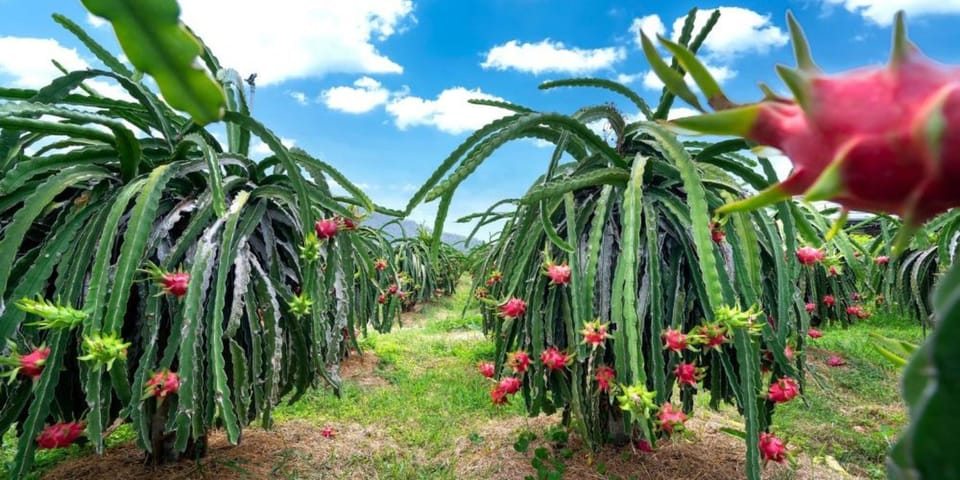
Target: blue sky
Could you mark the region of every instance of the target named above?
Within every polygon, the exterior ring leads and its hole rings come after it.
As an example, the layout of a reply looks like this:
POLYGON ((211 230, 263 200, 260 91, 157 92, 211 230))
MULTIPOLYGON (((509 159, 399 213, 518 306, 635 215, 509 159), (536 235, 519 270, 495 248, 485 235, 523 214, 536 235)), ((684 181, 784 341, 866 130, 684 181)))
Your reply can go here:
MULTIPOLYGON (((493 108, 465 104, 467 98, 500 98, 537 109, 569 113, 583 106, 618 100, 613 94, 573 89, 539 92, 537 85, 549 79, 591 76, 621 80, 653 103, 659 94, 637 43, 637 30, 673 36, 675 22, 696 5, 705 19, 713 8, 721 8, 721 21, 704 48, 705 59, 730 96, 739 102, 759 99, 758 80, 782 88, 772 69, 776 63, 793 64, 784 18, 787 9, 794 11, 810 38, 815 58, 823 69, 833 72, 886 61, 889 49, 890 23, 896 10, 906 9, 911 38, 931 57, 943 63, 960 64, 959 0, 827 0, 699 2, 678 1, 566 0, 181 0, 184 18, 226 64, 247 75, 256 71, 259 80, 253 107, 256 116, 284 138, 335 165, 379 203, 400 208, 440 162, 475 129, 504 113, 493 108)), ((48 60, 55 57, 70 68, 98 66, 95 58, 49 18, 58 11, 87 27, 94 37, 118 53, 110 28, 87 15, 78 1, 0 0, 0 84, 24 87, 41 87, 56 74, 48 60)), ((544 170, 552 151, 525 140, 504 148, 485 163, 458 191, 450 216, 454 218, 483 209, 500 198, 519 197, 544 170)), ((435 204, 428 204, 414 212, 415 221, 432 220, 435 204)), ((447 231, 466 232, 470 227, 448 222, 447 231)), ((103 82, 93 86, 109 94, 117 88, 103 82)))

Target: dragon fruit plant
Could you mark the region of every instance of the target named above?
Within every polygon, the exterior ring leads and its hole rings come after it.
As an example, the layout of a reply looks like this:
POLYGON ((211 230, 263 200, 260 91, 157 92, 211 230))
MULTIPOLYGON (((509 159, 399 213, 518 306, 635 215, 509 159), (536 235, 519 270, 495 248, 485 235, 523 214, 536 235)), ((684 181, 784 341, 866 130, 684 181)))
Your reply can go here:
MULTIPOLYGON (((778 71, 795 98, 780 98, 765 87, 766 99, 755 104, 735 105, 725 96, 691 49, 661 38, 685 71, 689 72, 716 113, 674 120, 675 124, 687 130, 713 134, 732 134, 783 150, 795 167, 788 178, 751 198, 726 204, 720 211, 728 213, 748 210, 795 195, 837 202, 845 208, 897 215, 904 221, 891 250, 896 257, 922 223, 960 204, 960 191, 955 187, 960 179, 960 94, 956 67, 940 65, 928 59, 908 40, 903 12, 896 14, 890 63, 886 66, 867 67, 836 75, 825 75, 817 68, 800 27, 791 15, 787 16, 798 64, 797 68, 778 66, 778 71)), ((934 299, 934 332, 912 357, 904 372, 903 391, 912 421, 891 451, 888 461, 888 475, 895 479, 960 478, 960 460, 949 447, 960 424, 950 413, 960 399, 960 346, 960 268, 955 264, 939 284, 934 299)), ((660 58, 648 51, 648 58, 673 92, 702 111, 699 100, 684 83, 679 72, 670 70, 660 58)), ((776 460, 783 446, 768 436, 761 440, 764 457, 776 460)), ((831 359, 831 364, 842 365, 843 359, 831 359)))
MULTIPOLYGON (((345 337, 377 308, 375 288, 354 288, 354 279, 373 272, 373 260, 389 254, 359 226, 341 220, 336 235, 307 247, 318 220, 356 218, 352 208, 394 213, 375 204, 336 170, 300 150, 286 148, 270 130, 250 116, 243 82, 237 72, 221 67, 216 58, 170 15, 150 15, 154 7, 177 11, 174 0, 133 3, 112 11, 118 2, 97 2, 97 13, 117 25, 121 46, 166 39, 141 33, 162 31, 186 41, 202 61, 197 69, 190 54, 183 71, 159 80, 163 92, 188 94, 187 88, 165 88, 198 77, 212 85, 224 103, 211 109, 227 128, 224 143, 203 127, 211 118, 190 118, 170 109, 183 102, 161 100, 138 72, 161 72, 174 64, 140 66, 142 58, 128 55, 139 71, 134 73, 68 19, 58 15, 54 19, 79 37, 104 64, 101 68, 66 73, 39 90, 0 88, 0 214, 5 222, 0 238, 0 336, 12 342, 0 350, 0 370, 13 381, 0 385, 0 433, 17 430, 17 452, 9 472, 14 479, 28 476, 36 449, 65 446, 82 434, 96 452, 103 452, 106 427, 116 421, 130 424, 137 442, 152 463, 202 455, 208 430, 222 427, 231 444, 240 441, 241 428, 257 418, 269 425, 272 408, 282 396, 296 397, 311 388, 339 384, 338 365, 345 337), (125 100, 103 98, 84 83, 94 79, 113 80, 133 98, 125 100), (250 158, 250 144, 256 137, 270 147, 271 155, 258 161, 250 158), (295 295, 311 302, 310 311, 298 317, 287 309, 295 295), (122 26, 130 16, 158 23, 142 30, 122 26), (348 194, 334 198, 327 179, 339 183, 348 194)), ((206 99, 188 95, 180 101, 206 99)))
MULTIPOLYGON (((798 247, 794 210, 780 203, 776 220, 765 211, 733 214, 722 219, 711 214, 733 194, 741 193, 735 186, 741 181, 761 190, 775 180, 768 161, 764 176, 738 165, 744 142, 684 142, 662 126, 674 97, 666 92, 654 108, 625 86, 604 79, 573 79, 544 83, 540 88, 599 87, 619 94, 641 119, 631 123, 614 105, 587 106, 570 115, 542 112, 505 102, 477 101, 473 103, 510 110, 512 114, 478 130, 450 155, 410 202, 439 199, 437 225, 441 227, 458 185, 506 141, 538 138, 556 145, 545 172, 521 199, 499 202, 487 211, 459 219, 483 224, 504 219, 502 230, 483 250, 483 261, 473 261, 474 295, 483 306, 485 331, 496 341, 496 373, 521 378, 520 393, 530 414, 563 410, 567 421, 592 448, 606 443, 651 445, 680 431, 681 419, 693 412, 695 395, 708 391, 715 405, 726 402, 736 405, 745 416, 751 480, 760 477, 760 432, 767 430, 775 403, 766 399, 767 385, 790 376, 802 387, 809 316, 797 314, 795 277, 802 267, 793 257, 798 247), (611 138, 601 138, 586 125, 596 121, 607 123, 611 138), (642 392, 652 404, 635 410, 630 392, 642 392), (520 374, 515 363, 520 353, 531 361, 520 374), (770 373, 761 375, 761 356, 765 366, 770 373), (723 308, 740 304, 746 311, 723 308), (766 323, 769 314, 778 321, 766 323)), ((696 51, 718 19, 715 15, 695 36, 692 11, 680 41, 696 51)), ((506 395, 494 395, 491 401, 506 402, 506 395)))

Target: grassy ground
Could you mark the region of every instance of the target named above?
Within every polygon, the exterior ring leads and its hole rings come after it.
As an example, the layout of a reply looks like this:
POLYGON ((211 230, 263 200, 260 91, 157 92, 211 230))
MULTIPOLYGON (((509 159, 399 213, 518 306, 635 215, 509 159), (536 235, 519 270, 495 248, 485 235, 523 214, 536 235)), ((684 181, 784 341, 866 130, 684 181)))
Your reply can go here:
MULTIPOLYGON (((480 316, 475 312, 459 317, 469 293, 462 287, 453 297, 445 298, 409 317, 403 328, 387 334, 372 334, 361 342, 366 355, 345 361, 342 399, 325 392, 310 392, 293 405, 284 404, 276 410, 277 432, 246 429, 240 448, 216 448, 205 466, 171 466, 170 475, 154 473, 151 478, 287 478, 387 478, 394 479, 515 478, 531 461, 511 448, 519 432, 528 428, 542 434, 557 418, 525 419, 520 399, 503 408, 492 406, 489 396, 490 383, 476 372, 476 363, 493 357, 493 345, 479 333, 480 316), (328 426, 338 433, 333 439, 320 438, 319 432, 328 426)), ((897 370, 871 347, 868 331, 903 340, 920 341, 920 328, 888 316, 877 316, 848 328, 824 328, 824 337, 814 341, 809 353, 811 368, 804 403, 795 401, 778 409, 774 420, 777 434, 788 439, 794 451, 803 450, 807 468, 826 468, 819 464, 835 458, 847 471, 860 478, 884 478, 883 461, 886 450, 906 420, 897 389, 897 370), (841 355, 848 364, 831 368, 824 363, 830 355, 841 355)), ((730 408, 717 415, 702 408, 696 415, 701 432, 654 455, 637 456, 619 452, 594 457, 584 450, 567 460, 570 478, 656 478, 671 464, 689 465, 698 454, 714 463, 724 450, 732 465, 743 461, 739 443, 718 432, 706 433, 715 422, 740 420, 730 408), (623 465, 630 474, 619 477, 603 472, 606 463, 623 465)), ((51 478, 72 478, 90 452, 79 446, 60 451, 40 452, 37 472, 47 471, 51 478)), ((793 472, 783 469, 766 474, 767 479, 825 478, 814 472, 793 472)), ((124 465, 138 462, 138 452, 128 442, 119 459, 111 460, 124 465)), ((12 437, 4 440, 3 461, 12 460, 12 437)), ((123 444, 129 433, 121 428, 109 443, 123 444)), ((86 458, 88 464, 107 460, 86 458)))

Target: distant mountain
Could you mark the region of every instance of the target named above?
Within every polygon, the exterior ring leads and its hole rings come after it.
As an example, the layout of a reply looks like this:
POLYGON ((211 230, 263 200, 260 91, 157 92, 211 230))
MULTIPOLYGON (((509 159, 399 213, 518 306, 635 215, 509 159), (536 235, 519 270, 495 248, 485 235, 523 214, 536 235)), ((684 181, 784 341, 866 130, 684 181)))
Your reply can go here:
MULTIPOLYGON (((383 230, 389 236, 396 238, 402 237, 404 233, 408 236, 413 236, 417 234, 421 226, 415 222, 410 220, 401 220, 402 227, 396 223, 391 224, 383 230)), ((375 212, 370 216, 364 219, 363 223, 373 228, 379 228, 395 219, 392 217, 375 212)), ((442 241, 454 246, 460 250, 464 251, 468 248, 462 243, 467 239, 464 236, 450 233, 443 233, 441 237, 442 241)), ((432 231, 429 227, 423 226, 428 231, 432 231)), ((473 240, 472 244, 478 243, 473 240)))

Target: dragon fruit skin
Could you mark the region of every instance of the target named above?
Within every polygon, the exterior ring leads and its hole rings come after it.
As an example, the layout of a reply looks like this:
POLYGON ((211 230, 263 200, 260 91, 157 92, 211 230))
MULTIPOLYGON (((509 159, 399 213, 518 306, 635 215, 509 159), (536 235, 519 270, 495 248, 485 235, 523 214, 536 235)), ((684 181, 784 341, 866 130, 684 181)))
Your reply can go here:
MULTIPOLYGON (((777 148, 791 160, 794 169, 784 181, 760 192, 757 196, 722 206, 718 214, 753 209, 800 194, 808 200, 832 200, 846 209, 899 215, 910 228, 960 203, 960 189, 953 188, 960 180, 960 77, 956 68, 938 64, 925 57, 907 38, 903 12, 896 15, 892 58, 888 66, 865 67, 834 75, 823 74, 814 63, 803 32, 791 14, 786 15, 797 56, 798 68, 777 67, 778 72, 794 95, 793 99, 778 97, 768 89, 766 100, 741 106, 730 101, 691 52, 683 46, 661 39, 704 93, 716 113, 676 119, 671 122, 683 129, 707 134, 740 136, 759 144, 777 148)), ((702 110, 697 100, 688 93, 681 96, 702 110)), ((908 228, 893 249, 897 251, 910 233, 908 228)), ((663 61, 647 53, 651 63, 663 61)))

